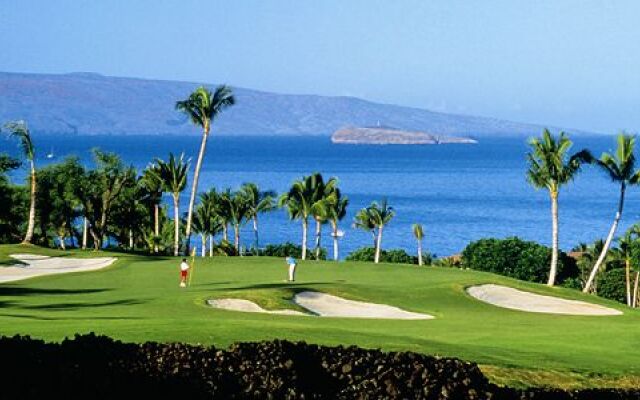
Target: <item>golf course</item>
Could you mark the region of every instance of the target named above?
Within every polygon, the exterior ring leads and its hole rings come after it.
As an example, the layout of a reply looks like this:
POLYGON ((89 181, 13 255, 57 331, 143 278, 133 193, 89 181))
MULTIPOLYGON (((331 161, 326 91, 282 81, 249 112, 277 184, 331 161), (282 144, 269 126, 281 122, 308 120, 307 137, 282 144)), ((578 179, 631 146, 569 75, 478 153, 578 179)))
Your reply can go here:
POLYGON ((235 342, 281 339, 327 345, 354 345, 391 351, 405 350, 427 354, 456 357, 477 363, 493 383, 517 386, 546 386, 564 388, 609 387, 631 388, 640 385, 640 353, 635 350, 639 338, 640 311, 574 290, 524 282, 489 273, 453 268, 351 262, 301 261, 296 282, 286 282, 286 267, 283 259, 270 257, 229 257, 195 258, 189 288, 179 288, 179 258, 90 251, 59 251, 27 245, 0 245, 0 273, 18 262, 9 255, 36 254, 53 257, 83 258, 114 257, 118 259, 107 267, 93 271, 43 276, 0 284, 0 332, 7 336, 18 334, 51 341, 60 341, 77 333, 94 332, 127 342, 186 342, 225 347, 235 342), (369 319, 266 314, 221 310, 210 307, 206 301, 216 299, 246 299, 267 310, 308 311, 291 301, 296 294, 305 291, 321 292, 352 300, 391 305, 407 311, 432 315, 434 319, 416 320, 369 319), (534 293, 587 302, 622 311, 622 315, 580 316, 527 312, 498 307, 479 301, 468 294, 466 288, 484 284, 497 284, 534 293))

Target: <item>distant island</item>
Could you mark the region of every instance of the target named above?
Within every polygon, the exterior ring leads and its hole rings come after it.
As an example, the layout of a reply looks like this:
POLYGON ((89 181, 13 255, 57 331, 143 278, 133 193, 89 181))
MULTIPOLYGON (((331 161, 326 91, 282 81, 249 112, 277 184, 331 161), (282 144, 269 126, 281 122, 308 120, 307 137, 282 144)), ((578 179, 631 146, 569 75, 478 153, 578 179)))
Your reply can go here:
POLYGON ((467 137, 461 137, 445 135, 436 135, 418 131, 409 131, 383 126, 377 126, 375 127, 345 127, 340 129, 333 133, 331 137, 332 142, 338 144, 377 144, 381 145, 390 144, 408 145, 443 144, 477 144, 477 140, 467 137))

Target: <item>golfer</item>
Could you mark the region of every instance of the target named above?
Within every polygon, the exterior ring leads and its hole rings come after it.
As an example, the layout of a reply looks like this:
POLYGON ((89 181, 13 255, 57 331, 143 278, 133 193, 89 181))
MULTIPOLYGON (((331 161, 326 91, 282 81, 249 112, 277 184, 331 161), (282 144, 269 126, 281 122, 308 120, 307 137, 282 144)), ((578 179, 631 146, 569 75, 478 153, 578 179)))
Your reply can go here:
POLYGON ((185 287, 187 286, 187 282, 188 272, 190 268, 186 258, 183 258, 181 263, 180 266, 180 275, 181 279, 180 283, 180 287, 185 287))
POLYGON ((295 281, 295 272, 297 264, 295 258, 289 255, 290 256, 286 257, 286 262, 289 266, 289 270, 288 281, 291 282, 295 281))

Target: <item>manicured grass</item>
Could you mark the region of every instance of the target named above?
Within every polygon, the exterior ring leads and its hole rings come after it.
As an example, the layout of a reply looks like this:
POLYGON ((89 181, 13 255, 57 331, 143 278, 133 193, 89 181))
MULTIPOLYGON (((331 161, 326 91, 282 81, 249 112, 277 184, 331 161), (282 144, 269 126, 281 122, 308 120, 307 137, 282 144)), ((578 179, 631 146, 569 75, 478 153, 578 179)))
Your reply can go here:
POLYGON ((571 290, 526 283, 486 273, 465 270, 385 264, 316 262, 301 262, 296 283, 283 282, 287 275, 284 260, 272 258, 197 258, 192 287, 185 289, 178 288, 178 258, 150 257, 115 253, 61 252, 30 247, 3 245, 0 249, 0 262, 6 263, 9 254, 31 252, 44 254, 86 257, 112 255, 119 258, 115 264, 101 271, 44 277, 14 283, 0 284, 0 335, 26 334, 49 340, 59 340, 77 333, 95 332, 126 341, 178 341, 226 346, 235 341, 256 341, 278 338, 330 345, 350 344, 387 350, 408 350, 431 354, 454 356, 479 363, 494 382, 521 385, 548 385, 562 387, 614 386, 627 387, 640 386, 640 312, 618 304, 571 290), (294 293, 303 290, 323 291, 349 298, 389 304, 408 310, 435 315, 435 320, 411 321, 344 319, 253 314, 215 310, 204 304, 208 298, 231 297, 252 299, 266 308, 296 308, 289 302, 294 293), (590 317, 537 314, 508 310, 482 303, 468 296, 464 290, 469 285, 495 283, 567 298, 585 300, 623 310, 623 316, 590 317))

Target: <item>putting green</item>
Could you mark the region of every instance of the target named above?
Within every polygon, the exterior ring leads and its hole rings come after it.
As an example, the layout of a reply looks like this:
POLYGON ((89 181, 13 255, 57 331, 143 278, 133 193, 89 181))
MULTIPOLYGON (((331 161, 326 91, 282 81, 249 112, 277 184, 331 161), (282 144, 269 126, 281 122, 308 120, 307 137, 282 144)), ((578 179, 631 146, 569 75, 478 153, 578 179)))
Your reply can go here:
POLYGON ((478 362, 494 382, 520 385, 546 385, 563 387, 616 386, 640 386, 640 352, 636 351, 640 338, 640 311, 564 288, 550 288, 477 271, 403 265, 359 263, 300 262, 296 283, 285 283, 286 269, 283 260, 272 258, 229 258, 197 259, 191 288, 179 289, 178 258, 152 257, 113 253, 61 252, 33 247, 2 245, 0 249, 0 265, 10 264, 8 254, 27 253, 81 257, 119 257, 117 262, 103 270, 42 277, 0 285, 0 335, 26 334, 49 340, 60 340, 75 333, 95 332, 126 341, 181 341, 226 346, 235 341, 252 341, 278 338, 330 345, 351 344, 388 350, 408 350, 431 354, 453 356, 478 362), (370 320, 339 318, 303 318, 296 316, 235 312, 214 309, 205 303, 210 298, 241 298, 250 300, 269 310, 285 308, 304 311, 290 301, 296 293, 307 290, 327 293, 353 300, 391 305, 409 311, 434 315, 432 320, 370 320), (624 311, 623 315, 602 317, 557 315, 524 312, 496 307, 474 299, 465 292, 466 287, 492 283, 563 298, 586 301, 624 311))

